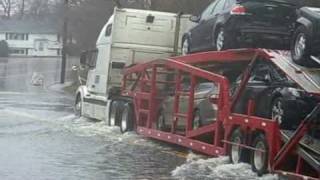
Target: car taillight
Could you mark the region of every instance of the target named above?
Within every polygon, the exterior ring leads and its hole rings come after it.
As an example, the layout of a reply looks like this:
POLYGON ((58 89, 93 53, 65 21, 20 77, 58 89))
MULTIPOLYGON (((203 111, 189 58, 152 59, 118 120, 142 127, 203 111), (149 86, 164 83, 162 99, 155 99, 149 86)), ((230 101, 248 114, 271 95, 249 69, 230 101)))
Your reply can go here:
POLYGON ((231 14, 234 15, 246 15, 247 13, 247 11, 245 7, 240 5, 235 6, 231 11, 231 14))

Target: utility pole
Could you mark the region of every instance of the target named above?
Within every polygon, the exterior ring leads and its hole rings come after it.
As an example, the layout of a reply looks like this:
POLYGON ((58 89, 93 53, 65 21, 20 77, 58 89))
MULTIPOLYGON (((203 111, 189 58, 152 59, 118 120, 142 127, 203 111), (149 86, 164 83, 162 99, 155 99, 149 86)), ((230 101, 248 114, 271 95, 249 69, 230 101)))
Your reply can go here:
POLYGON ((61 84, 65 83, 66 69, 67 52, 67 48, 68 32, 68 14, 69 4, 69 0, 65 0, 64 9, 64 15, 63 32, 63 41, 62 54, 61 71, 60 82, 61 84))

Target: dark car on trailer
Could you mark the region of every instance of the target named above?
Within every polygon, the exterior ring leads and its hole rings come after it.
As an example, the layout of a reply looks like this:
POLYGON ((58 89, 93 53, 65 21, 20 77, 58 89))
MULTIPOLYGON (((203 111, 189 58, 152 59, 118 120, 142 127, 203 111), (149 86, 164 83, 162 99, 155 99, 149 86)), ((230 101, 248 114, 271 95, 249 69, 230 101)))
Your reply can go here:
POLYGON ((199 16, 193 16, 189 19, 197 24, 192 28, 183 36, 182 45, 182 50, 183 54, 211 50, 221 50, 233 48, 254 47, 259 47, 277 49, 289 49, 290 45, 290 39, 293 32, 295 23, 297 16, 296 11, 300 5, 299 0, 216 0, 209 5, 199 16))
MULTIPOLYGON (((253 68, 249 75, 248 81, 239 98, 239 100, 234 109, 234 112, 246 115, 249 102, 251 99, 255 104, 255 116, 276 120, 280 123, 281 128, 286 129, 296 129, 301 122, 313 109, 320 101, 320 69, 303 67, 292 62, 289 53, 285 56, 276 56, 269 61, 261 59, 256 62, 252 66, 253 68)), ((235 89, 239 87, 244 75, 241 75, 237 80, 232 83, 232 87, 235 89)))
POLYGON ((291 49, 292 58, 297 64, 309 66, 315 66, 315 60, 317 64, 320 64, 319 58, 320 50, 320 8, 310 7, 303 7, 297 11, 298 17, 295 26, 295 31, 292 38, 291 49))

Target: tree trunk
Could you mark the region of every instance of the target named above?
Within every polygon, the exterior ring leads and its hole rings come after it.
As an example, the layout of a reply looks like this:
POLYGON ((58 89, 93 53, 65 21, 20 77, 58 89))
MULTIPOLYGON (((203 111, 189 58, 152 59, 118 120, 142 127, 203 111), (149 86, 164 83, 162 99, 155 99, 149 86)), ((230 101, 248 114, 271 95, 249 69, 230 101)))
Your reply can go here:
POLYGON ((20 19, 23 19, 24 15, 25 7, 25 0, 22 0, 21 4, 20 15, 20 19))
POLYGON ((7 18, 10 19, 11 15, 11 0, 8 0, 8 4, 7 13, 7 18))

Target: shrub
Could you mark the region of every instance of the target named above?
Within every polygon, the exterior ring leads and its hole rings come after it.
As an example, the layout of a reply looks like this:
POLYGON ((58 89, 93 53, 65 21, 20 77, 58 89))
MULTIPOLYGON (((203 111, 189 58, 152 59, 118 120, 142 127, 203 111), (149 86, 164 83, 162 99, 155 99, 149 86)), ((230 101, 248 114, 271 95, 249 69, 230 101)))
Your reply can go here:
POLYGON ((8 57, 9 55, 9 49, 8 44, 5 40, 1 40, 3 41, 0 41, 0 57, 8 57))

